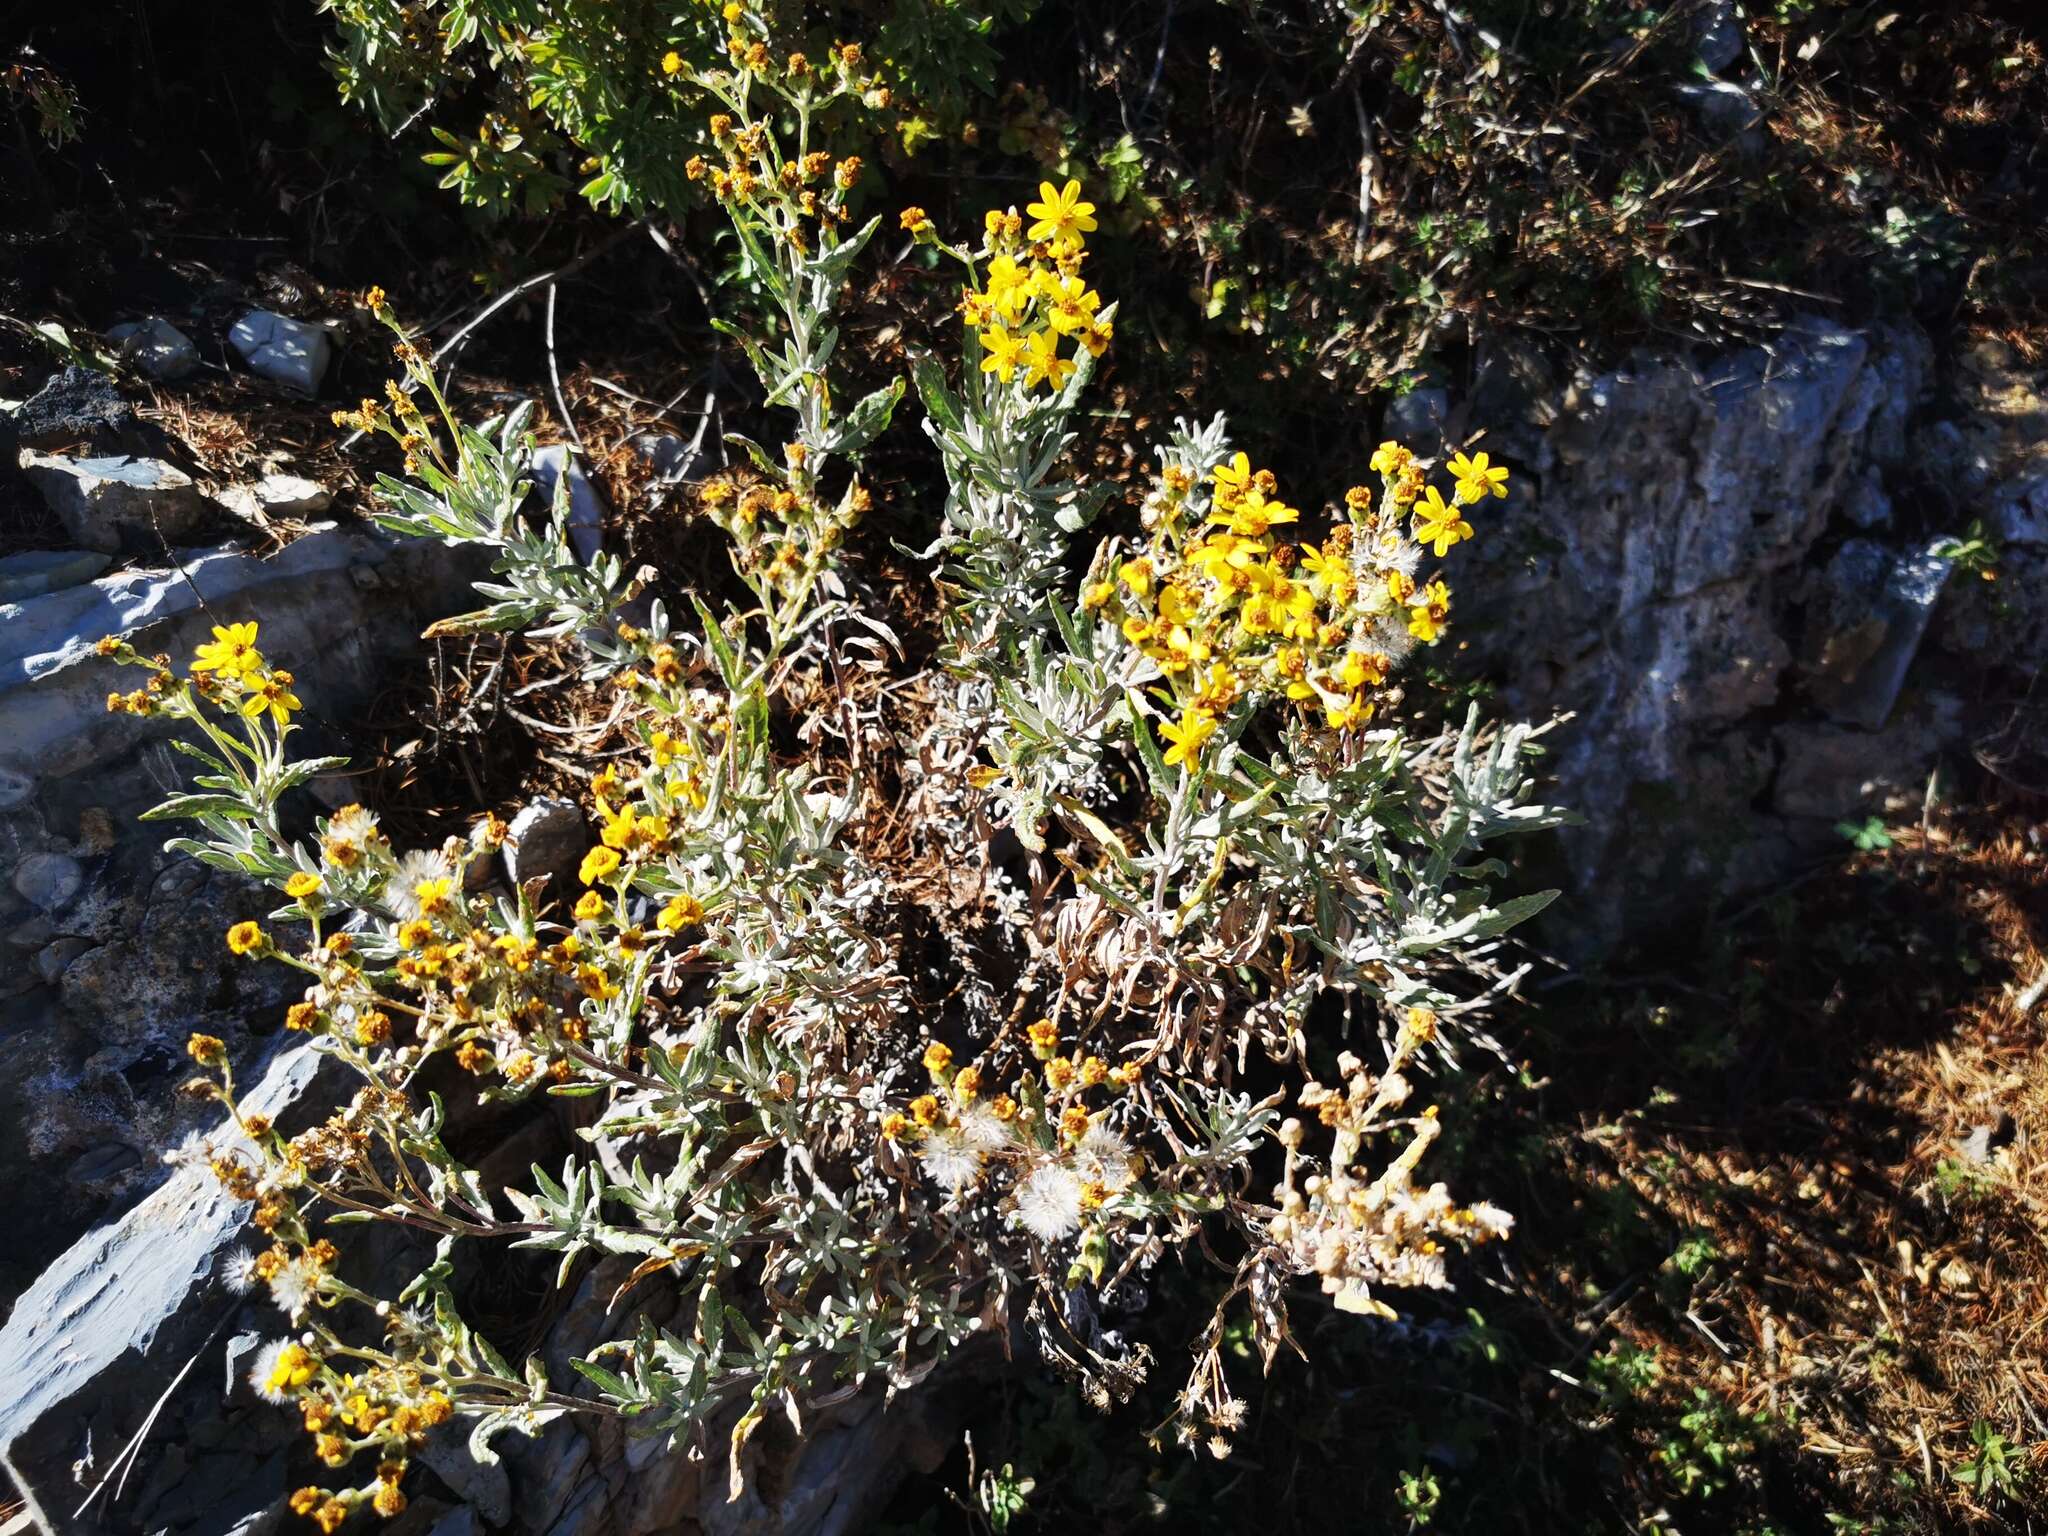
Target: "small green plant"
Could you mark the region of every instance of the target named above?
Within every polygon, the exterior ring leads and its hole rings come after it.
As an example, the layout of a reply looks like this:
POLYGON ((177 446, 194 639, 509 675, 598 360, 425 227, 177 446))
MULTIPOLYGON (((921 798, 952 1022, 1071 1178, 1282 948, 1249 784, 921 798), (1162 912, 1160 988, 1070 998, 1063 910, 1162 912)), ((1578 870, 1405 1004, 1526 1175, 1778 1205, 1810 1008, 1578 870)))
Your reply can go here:
POLYGON ((1836 824, 1835 831, 1858 851, 1867 852, 1887 850, 1893 846, 1893 840, 1880 817, 1872 815, 1859 822, 1845 820, 1836 824))
POLYGON ((1404 1470, 1399 1473, 1395 1492, 1397 1506, 1408 1519, 1411 1529, 1423 1529, 1433 1522, 1442 1499, 1442 1491, 1435 1473, 1426 1466, 1412 1470, 1404 1470))
POLYGON ((1760 1436, 1772 1421, 1768 1413, 1744 1414, 1706 1387, 1692 1388, 1692 1407, 1678 1417, 1675 1430, 1662 1436, 1655 1454, 1681 1498, 1707 1500, 1725 1491, 1756 1454, 1760 1436))
POLYGON ((2019 1448, 1981 1419, 1971 1427, 1971 1451, 1951 1469, 1951 1475, 1957 1483, 1970 1489, 1979 1500, 1987 1502, 2016 1496, 2021 1471, 2014 1461, 2019 1448))
POLYGON ((1996 540, 1986 529, 1982 519, 1974 519, 1962 535, 1942 540, 1933 546, 1932 553, 1937 557, 1951 562, 1958 569, 1988 581, 1996 579, 1996 568, 2002 552, 1996 540))
POLYGON ((1653 1349, 1643 1349, 1624 1342, 1618 1342, 1605 1353, 1592 1357, 1588 1364, 1587 1381, 1599 1398, 1604 1411, 1614 1412, 1631 1402, 1644 1397, 1655 1387, 1662 1374, 1657 1352, 1653 1349))

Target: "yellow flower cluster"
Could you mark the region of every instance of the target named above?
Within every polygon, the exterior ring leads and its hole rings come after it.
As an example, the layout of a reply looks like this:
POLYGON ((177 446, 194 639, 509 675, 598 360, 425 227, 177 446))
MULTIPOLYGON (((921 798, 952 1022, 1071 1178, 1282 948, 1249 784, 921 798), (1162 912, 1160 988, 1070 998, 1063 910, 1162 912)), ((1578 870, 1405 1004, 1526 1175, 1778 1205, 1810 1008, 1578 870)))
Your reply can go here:
MULTIPOLYGON (((256 646, 257 623, 248 622, 213 627, 214 640, 198 645, 187 678, 192 690, 218 707, 254 720, 267 715, 280 730, 290 724, 292 713, 304 707, 293 691, 294 677, 289 671, 270 667, 256 646)), ((127 693, 109 692, 105 703, 109 712, 151 715, 158 713, 175 682, 166 656, 152 659, 153 673, 145 688, 127 693)), ((140 660, 119 641, 109 637, 96 647, 101 654, 132 662, 140 660)))
MULTIPOLYGON (((980 369, 1007 384, 1020 376, 1026 390, 1043 384, 1056 392, 1074 372, 1079 348, 1099 358, 1110 344, 1114 324, 1100 313, 1102 300, 1081 275, 1085 254, 1085 235, 1097 229, 1094 205, 1082 199, 1080 182, 1070 180, 1061 188, 1042 182, 1039 201, 1028 204, 1025 212, 989 210, 982 253, 988 262, 977 286, 966 289, 959 310, 965 325, 978 332, 983 354, 980 369), (1075 350, 1062 355, 1061 346, 1071 341, 1075 350)), ((918 209, 908 211, 919 215, 919 229, 929 228, 918 209)))
POLYGON ((1118 625, 1126 640, 1158 665, 1175 718, 1162 725, 1167 763, 1193 766, 1235 704, 1282 697, 1318 711, 1332 730, 1355 729, 1371 718, 1399 658, 1416 643, 1434 644, 1444 631, 1451 595, 1442 579, 1417 580, 1423 548, 1440 556, 1474 532, 1461 511, 1487 495, 1504 496, 1507 473, 1482 454, 1452 458, 1453 498, 1447 503, 1406 448, 1388 441, 1371 458, 1382 488, 1353 487, 1345 496, 1347 515, 1319 544, 1290 542, 1282 532, 1300 521, 1300 511, 1283 500, 1273 472, 1254 468, 1243 452, 1205 469, 1169 464, 1146 506, 1147 545, 1087 586, 1082 608, 1118 625))

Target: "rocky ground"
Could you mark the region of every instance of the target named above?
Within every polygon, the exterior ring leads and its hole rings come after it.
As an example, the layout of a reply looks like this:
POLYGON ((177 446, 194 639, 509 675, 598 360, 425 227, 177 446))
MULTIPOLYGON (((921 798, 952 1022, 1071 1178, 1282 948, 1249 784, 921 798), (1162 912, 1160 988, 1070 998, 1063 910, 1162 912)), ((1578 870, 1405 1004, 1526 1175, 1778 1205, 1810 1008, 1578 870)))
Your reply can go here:
MULTIPOLYGON (((1441 1426, 1360 1474, 1387 1500, 1395 1465, 1477 1486, 1495 1456, 1550 1488, 1521 1512, 1525 1530, 1603 1479, 1663 1499, 1694 1386, 1774 1422, 1746 1427, 1757 1497, 1808 1520, 1900 1473, 1943 1492, 1911 1507, 1995 1523, 2006 1504, 1953 1480, 1977 1424, 2048 1444, 2038 1372, 2040 1071, 2040 797, 2048 791, 2048 458, 2043 379, 2024 347, 1915 316, 1852 320, 1823 305, 1783 316, 1764 341, 1600 352, 1502 335, 1436 383, 1304 429, 1318 441, 1482 442, 1518 469, 1519 491, 1458 568, 1462 650, 1429 686, 1534 719, 1556 714, 1553 794, 1585 816, 1522 873, 1566 888, 1508 1070, 1486 1079, 1499 1146, 1472 1166, 1525 1182, 1520 1267, 1479 1302, 1511 1338, 1459 1382, 1485 1432, 1418 1410, 1474 1335, 1453 1307, 1408 1335, 1351 1335, 1269 1389, 1265 1431, 1227 1486, 1100 1448, 1017 1384, 884 1408, 866 1398, 764 1454, 767 1472, 736 1506, 694 1466, 563 1425, 499 1467, 448 1446, 403 1524, 442 1536, 854 1531, 907 1468, 963 1482, 953 1420, 1056 1473, 1106 1530, 1262 1508, 1321 1508, 1296 1487, 1421 1423, 1441 1426), (1588 1408, 1572 1395, 1621 1343, 1664 1359, 1664 1388, 1588 1408), (1356 1406, 1364 1379, 1405 1382, 1392 1405, 1356 1406)), ((523 252, 474 236, 427 197, 396 212, 350 201, 347 168, 376 153, 333 125, 307 35, 289 33, 270 152, 208 176, 134 136, 103 176, 28 190, 0 290, 10 312, 63 319, 65 346, 10 333, 0 354, 0 1164, 0 1451, 22 1505, 0 1492, 0 1527, 192 1533, 272 1529, 299 1450, 234 1369, 258 1320, 220 1281, 241 1220, 199 1172, 163 1162, 201 1123, 172 1097, 187 1033, 217 1033, 288 1114, 321 1102, 311 1060, 280 1043, 277 978, 228 966, 217 935, 262 906, 250 887, 171 855, 136 818, 174 778, 162 732, 101 707, 108 682, 90 647, 109 633, 178 653, 225 619, 258 619, 269 654, 308 681, 310 745, 357 759, 312 797, 507 814, 530 864, 574 860, 563 743, 594 718, 548 660, 438 655, 418 634, 465 601, 470 568, 371 527, 367 483, 381 461, 328 420, 384 378, 385 353, 350 293, 406 274, 405 302, 444 344, 506 285, 613 239, 569 220, 523 252)), ((641 236, 581 269, 557 395, 536 290, 456 350, 468 405, 544 396, 556 471, 570 473, 584 537, 687 580, 712 550, 675 495, 740 399, 692 284, 641 236)), ((612 1276, 590 1275, 560 1304, 513 1266, 478 1281, 507 1329, 559 1357, 601 1323, 612 1276)), ((929 601, 880 538, 864 558, 916 628, 929 601)), ((890 536, 923 531, 908 481, 881 516, 890 536)), ((911 284, 895 267, 877 276, 863 330, 911 284)), ((940 1509, 933 1481, 912 1479, 905 1525, 940 1509)), ((417 1256, 395 1248, 364 1259, 400 1274, 417 1256)), ((1137 373, 1110 379, 1119 404, 1146 394, 1137 373)), ((1129 472, 1115 424, 1102 463, 1129 472)))

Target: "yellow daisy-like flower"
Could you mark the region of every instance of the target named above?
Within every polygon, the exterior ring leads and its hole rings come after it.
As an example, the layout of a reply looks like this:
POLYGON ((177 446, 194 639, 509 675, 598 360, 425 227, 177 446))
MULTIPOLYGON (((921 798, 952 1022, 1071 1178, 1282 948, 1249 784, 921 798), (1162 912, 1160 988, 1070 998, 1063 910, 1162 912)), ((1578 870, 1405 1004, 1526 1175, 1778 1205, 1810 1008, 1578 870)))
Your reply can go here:
POLYGON ((1437 557, 1442 558, 1457 542, 1473 537, 1473 528, 1462 517, 1457 503, 1445 503, 1438 489, 1433 485, 1427 487, 1413 509, 1416 522, 1415 537, 1419 543, 1429 546, 1437 557))
POLYGON ((994 374, 1005 383, 1011 380, 1023 359, 1024 343, 1018 335, 1000 326, 982 330, 979 338, 986 353, 981 364, 981 371, 994 374))
POLYGON ((1487 453, 1482 451, 1469 457, 1462 453, 1453 455, 1446 466, 1457 481, 1456 494, 1460 502, 1475 503, 1490 494, 1497 498, 1505 498, 1509 472, 1506 467, 1491 464, 1487 453))
POLYGON ((1217 720, 1205 710, 1187 709, 1178 722, 1167 722, 1161 725, 1160 734, 1170 743, 1163 760, 1169 765, 1193 765, 1199 758, 1202 748, 1217 730, 1217 720))
POLYGON ((259 670, 264 662, 256 648, 257 622, 250 622, 213 627, 214 641, 200 644, 196 649, 192 668, 194 672, 217 672, 229 677, 240 677, 259 670))
POLYGON ((680 73, 684 67, 682 57, 678 51, 670 50, 664 54, 661 63, 661 70, 664 75, 672 77, 680 73))
POLYGON ((1063 188, 1057 189, 1049 182, 1040 183, 1040 201, 1027 204, 1026 212, 1035 220, 1026 233, 1031 240, 1070 240, 1079 245, 1081 235, 1097 230, 1098 224, 1094 217, 1095 205, 1082 200, 1082 189, 1079 180, 1070 180, 1063 188))
POLYGON ((1059 338, 1056 332, 1048 329, 1032 333, 1029 337, 1025 359, 1025 385, 1028 389, 1042 382, 1057 391, 1075 370, 1075 363, 1057 353, 1059 338))
POLYGON ((302 900, 318 891, 321 886, 321 880, 317 875, 300 870, 288 878, 285 885, 286 894, 296 900, 302 900))
POLYGON ((579 878, 584 885, 592 885, 614 873, 620 867, 622 860, 618 851, 609 847, 599 846, 591 849, 584 856, 579 871, 579 878))
POLYGON ((275 671, 265 675, 258 681, 252 681, 253 674, 245 673, 242 680, 250 686, 239 707, 241 714, 252 719, 268 712, 279 728, 289 725, 292 712, 303 707, 302 702, 292 691, 293 677, 289 672, 275 671))
POLYGON ((705 915, 703 906, 695 897, 687 893, 680 893, 672 898, 662 909, 657 918, 657 926, 662 932, 671 934, 702 923, 705 915))
POLYGON ((1410 607, 1409 632, 1424 643, 1434 644, 1442 632, 1449 605, 1449 590, 1441 580, 1430 583, 1416 594, 1420 600, 1410 607))
POLYGON ((234 924, 227 932, 226 941, 230 952, 239 956, 254 954, 267 943, 267 936, 261 926, 252 920, 234 924))

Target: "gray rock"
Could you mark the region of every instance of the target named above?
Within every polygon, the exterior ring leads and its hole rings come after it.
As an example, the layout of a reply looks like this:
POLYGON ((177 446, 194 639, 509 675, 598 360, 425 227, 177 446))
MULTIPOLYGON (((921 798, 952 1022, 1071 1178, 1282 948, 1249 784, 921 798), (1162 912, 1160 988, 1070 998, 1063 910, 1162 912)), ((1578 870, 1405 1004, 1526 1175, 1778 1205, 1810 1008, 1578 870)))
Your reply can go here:
POLYGON ((534 878, 551 877, 558 891, 568 889, 579 863, 589 845, 588 822, 581 808, 566 799, 542 798, 521 809, 508 823, 508 840, 502 854, 508 878, 514 888, 534 878))
POLYGON ((297 518, 313 516, 328 510, 332 503, 331 493, 318 482, 304 477, 272 471, 253 482, 233 486, 218 494, 219 502, 240 517, 259 524, 274 516, 297 518))
MULTIPOLYGON (((1507 709, 1529 717, 1575 714, 1553 738, 1554 797, 1587 819, 1558 837, 1571 929, 1553 938, 1586 954, 1692 915, 1709 895, 1776 879, 1799 851, 1769 806, 1778 762, 1770 737, 1776 723, 1812 712, 1794 690, 1794 639, 1818 546, 1838 508, 1903 448, 1902 420, 1919 396, 1932 358, 1913 333, 1850 331, 1822 320, 1794 324, 1771 345, 1700 363, 1648 353, 1607 374, 1580 374, 1555 393, 1546 427, 1525 410, 1502 447, 1517 475, 1508 499, 1482 508, 1477 539, 1450 556, 1469 664, 1507 682, 1507 709)), ((1877 575, 1870 601, 1882 599, 1884 576, 1877 575)))
POLYGON ((157 539, 172 541, 186 537, 204 522, 207 504, 190 477, 166 462, 123 455, 74 459, 31 452, 24 454, 20 466, 74 541, 88 549, 114 554, 126 544, 155 548, 157 539))
POLYGON ((1810 611, 1806 665, 1809 689, 1834 720, 1873 731, 1884 724, 1898 698, 1952 567, 1933 552, 1934 546, 1910 555, 1897 554, 1864 539, 1846 541, 1829 565, 1810 611))
POLYGON ((201 360, 197 347, 177 328, 159 317, 149 317, 139 321, 122 323, 111 328, 105 335, 124 359, 147 377, 161 381, 172 381, 186 376, 199 366, 201 360))
POLYGON ((68 936, 55 940, 37 953, 34 961, 35 969, 45 983, 56 984, 70 964, 93 947, 91 940, 75 936, 68 936))
POLYGON ((1699 61, 1710 74, 1720 75, 1743 57, 1746 47, 1744 22, 1734 0, 1715 0, 1695 15, 1693 23, 1695 48, 1699 61))
POLYGON ((578 460, 567 446, 557 444, 540 447, 535 453, 531 467, 535 492, 547 508, 553 508, 565 464, 568 500, 567 529, 571 545, 580 561, 587 565, 601 549, 604 503, 578 460))
POLYGON ((1673 87, 1676 94, 1690 107, 1708 131, 1729 136, 1741 135, 1761 122, 1763 110, 1749 91, 1732 82, 1713 80, 1680 83, 1673 87))
POLYGON ((1424 457, 1434 455, 1441 445, 1449 410, 1449 391, 1439 387, 1425 387, 1412 390, 1395 398, 1384 408, 1382 436, 1401 442, 1424 457))
POLYGON ((101 574, 111 562, 111 555, 102 551, 82 550, 36 551, 18 553, 0 559, 0 604, 8 604, 80 584, 101 574))
POLYGON ((140 680, 93 655, 102 635, 131 635, 141 649, 187 656, 217 622, 257 620, 265 653, 297 674, 312 726, 296 746, 307 755, 345 748, 320 718, 348 719, 360 702, 387 686, 395 660, 410 657, 425 624, 474 601, 467 587, 483 566, 430 541, 396 540, 370 530, 323 530, 305 536, 267 561, 228 548, 182 552, 183 569, 134 569, 0 608, 0 991, 9 1013, 10 1069, 0 1077, 0 1218, 11 1239, 0 1251, 0 1297, 17 1294, 91 1222, 117 1215, 164 1178, 158 1154, 211 1116, 170 1092, 183 1072, 183 1041, 196 1029, 221 1036, 244 1071, 303 984, 284 968, 231 961, 220 941, 225 926, 276 904, 246 881, 163 853, 167 828, 138 822, 138 814, 190 782, 191 763, 169 750, 170 723, 107 713, 105 695, 140 680), (139 1162, 110 1172, 94 1151, 116 1143, 139 1149, 139 1162), (33 896, 62 903, 58 922, 16 890, 17 877, 33 896))
MULTIPOLYGON (((141 421, 106 373, 80 365, 70 365, 48 379, 41 388, 6 418, 7 434, 20 448, 67 449, 85 445, 100 453, 146 453, 159 451, 164 439, 162 432, 141 421)), ((1 455, 11 467, 13 453, 1 455)))
POLYGON ((294 320, 270 311, 255 310, 236 321, 229 333, 229 343, 255 373, 308 395, 316 394, 332 358, 332 339, 325 328, 294 320))
POLYGON ((13 888, 24 900, 45 911, 58 911, 67 906, 83 884, 83 869, 76 860, 64 854, 52 852, 37 852, 22 858, 16 866, 12 881, 13 888))
POLYGON ((421 1460, 488 1526, 502 1526, 510 1520, 512 1511, 509 1475, 502 1463, 479 1463, 468 1451, 468 1426, 457 1422, 430 1437, 419 1453, 421 1460))
MULTIPOLYGON (((76 1530, 72 1512, 83 1495, 71 1476, 93 1426, 138 1428, 158 1392, 211 1329, 217 1310, 199 1306, 246 1218, 246 1206, 229 1198, 202 1160, 179 1167, 166 1182, 125 1217, 85 1239, 43 1274, 18 1301, 0 1335, 0 1378, 10 1385, 0 1404, 0 1460, 39 1531, 76 1530)), ((274 1058, 255 1085, 248 1106, 276 1118, 311 1090, 322 1059, 300 1044, 274 1058)), ((98 1441, 106 1452, 126 1442, 123 1435, 98 1441)))

